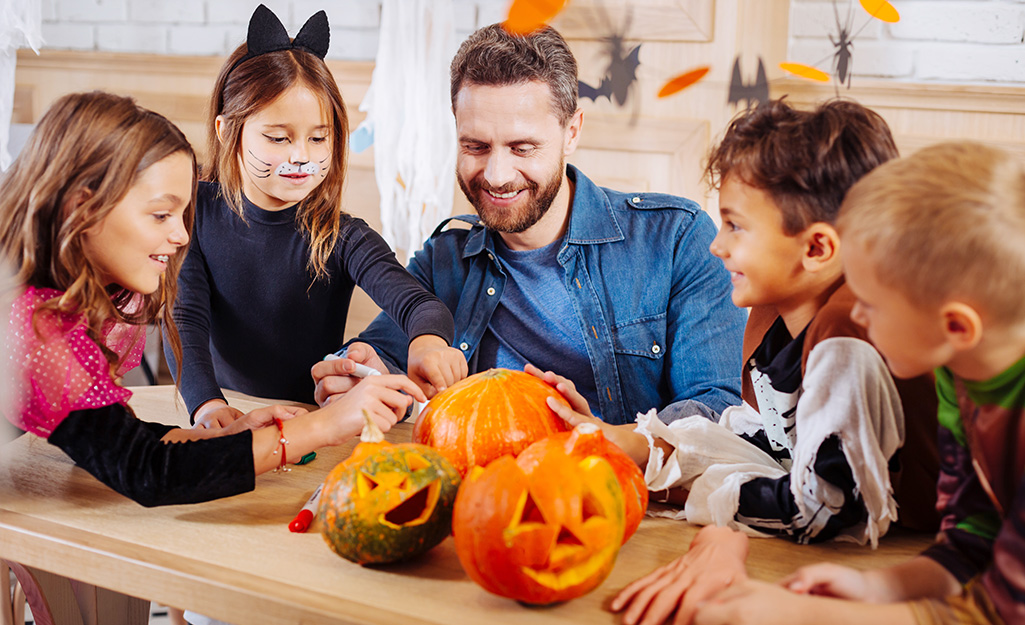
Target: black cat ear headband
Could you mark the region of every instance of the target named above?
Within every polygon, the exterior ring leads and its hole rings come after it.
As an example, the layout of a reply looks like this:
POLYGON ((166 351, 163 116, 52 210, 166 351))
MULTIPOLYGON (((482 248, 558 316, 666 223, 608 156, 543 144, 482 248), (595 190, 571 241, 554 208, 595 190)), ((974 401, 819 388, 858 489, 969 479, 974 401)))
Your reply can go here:
POLYGON ((284 26, 274 13, 261 3, 254 12, 249 22, 247 40, 247 54, 234 63, 228 73, 230 74, 238 65, 247 60, 267 53, 296 48, 304 50, 323 60, 328 50, 330 39, 329 25, 325 11, 319 11, 308 19, 294 39, 290 40, 284 26))

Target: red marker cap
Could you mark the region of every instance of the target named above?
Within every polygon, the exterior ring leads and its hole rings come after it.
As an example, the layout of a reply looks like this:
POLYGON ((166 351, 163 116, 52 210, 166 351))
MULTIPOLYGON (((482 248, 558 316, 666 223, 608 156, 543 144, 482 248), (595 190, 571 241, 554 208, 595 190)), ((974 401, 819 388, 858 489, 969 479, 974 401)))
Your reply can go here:
POLYGON ((303 508, 291 522, 289 525, 289 530, 294 533, 305 533, 313 521, 313 511, 303 508))

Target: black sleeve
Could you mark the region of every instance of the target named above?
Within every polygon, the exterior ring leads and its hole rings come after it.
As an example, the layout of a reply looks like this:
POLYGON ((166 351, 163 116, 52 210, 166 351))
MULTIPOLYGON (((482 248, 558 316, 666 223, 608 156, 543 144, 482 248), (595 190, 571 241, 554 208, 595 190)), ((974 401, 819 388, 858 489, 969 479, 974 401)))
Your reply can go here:
POLYGON ((350 235, 344 242, 343 256, 348 273, 353 279, 406 335, 406 348, 409 341, 423 334, 437 335, 451 345, 455 334, 452 312, 439 299, 398 263, 393 252, 381 236, 360 220, 355 220, 350 227, 350 235))
POLYGON ((867 511, 861 498, 856 492, 856 485, 852 472, 844 454, 838 437, 830 436, 823 441, 816 455, 813 469, 818 478, 835 486, 843 492, 843 503, 833 509, 822 502, 817 510, 812 511, 812 518, 804 518, 791 490, 791 474, 778 478, 756 478, 741 484, 737 520, 762 532, 786 538, 799 543, 814 543, 833 539, 844 529, 862 523, 867 517, 867 511))
MULTIPOLYGON (((178 276, 178 291, 174 306, 173 317, 179 332, 182 352, 181 375, 176 381, 192 420, 192 415, 200 405, 212 399, 225 399, 216 378, 210 347, 211 327, 211 289, 209 269, 197 235, 193 237, 178 276)), ((174 355, 165 332, 163 341, 165 358, 173 376, 177 376, 178 370, 174 355)))
POLYGON ((253 490, 255 486, 251 431, 198 441, 166 443, 160 439, 174 427, 140 421, 120 403, 105 407, 71 412, 52 433, 48 440, 66 453, 80 466, 112 489, 146 507, 200 502, 226 497, 253 490))

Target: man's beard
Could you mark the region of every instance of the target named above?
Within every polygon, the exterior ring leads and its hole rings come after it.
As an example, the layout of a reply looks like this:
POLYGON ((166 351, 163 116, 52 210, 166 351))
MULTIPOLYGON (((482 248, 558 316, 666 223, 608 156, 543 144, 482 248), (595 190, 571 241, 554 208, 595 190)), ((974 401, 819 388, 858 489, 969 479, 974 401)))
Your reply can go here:
POLYGON ((553 177, 541 185, 531 179, 524 190, 528 195, 525 207, 514 209, 506 209, 495 207, 480 196, 489 191, 499 194, 517 190, 512 184, 499 188, 490 187, 483 179, 483 173, 479 174, 469 182, 464 181, 457 173, 457 179, 464 194, 474 207, 484 225, 497 232, 522 233, 540 221, 550 208, 561 187, 562 179, 565 168, 564 161, 560 158, 560 164, 553 177))

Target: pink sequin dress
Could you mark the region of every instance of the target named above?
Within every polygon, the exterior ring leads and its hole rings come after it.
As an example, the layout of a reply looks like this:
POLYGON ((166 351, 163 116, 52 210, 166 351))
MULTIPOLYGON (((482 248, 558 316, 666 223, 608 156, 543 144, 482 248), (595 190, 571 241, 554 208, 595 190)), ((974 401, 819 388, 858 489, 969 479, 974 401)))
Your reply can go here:
MULTIPOLYGON (((33 314, 41 304, 63 295, 60 290, 30 287, 12 304, 8 340, 11 372, 16 372, 19 383, 16 395, 16 410, 7 417, 17 427, 45 438, 73 411, 102 407, 118 403, 126 405, 132 393, 117 384, 110 374, 110 367, 100 347, 88 336, 84 315, 48 311, 35 317, 35 326, 33 330, 33 314)), ((119 377, 140 363, 145 343, 145 328, 108 320, 101 329, 105 345, 120 357, 116 375, 119 377)))

